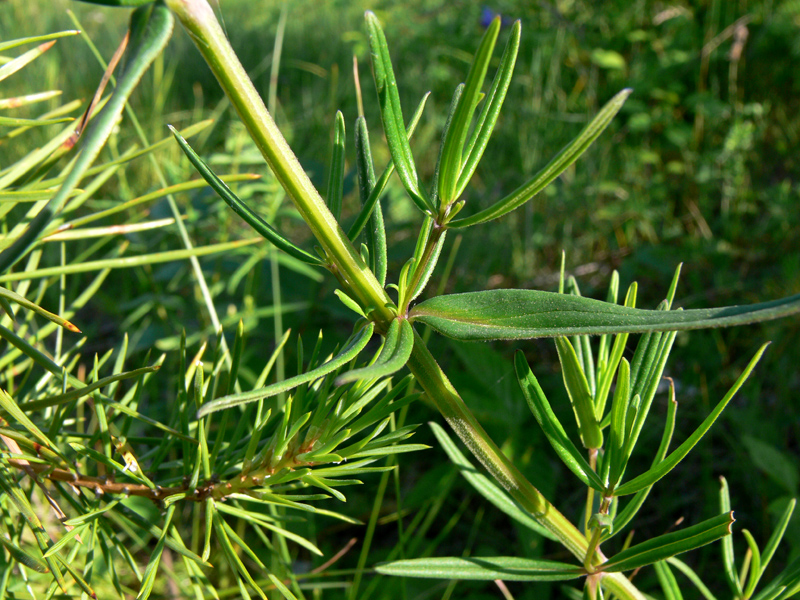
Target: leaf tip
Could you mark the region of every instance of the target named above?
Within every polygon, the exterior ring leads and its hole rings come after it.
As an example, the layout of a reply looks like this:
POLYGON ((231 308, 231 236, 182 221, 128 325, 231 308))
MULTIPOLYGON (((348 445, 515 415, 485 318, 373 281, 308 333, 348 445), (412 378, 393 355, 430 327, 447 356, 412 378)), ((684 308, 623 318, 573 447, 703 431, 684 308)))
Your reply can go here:
POLYGON ((82 333, 82 332, 77 326, 72 323, 68 321, 65 321, 65 327, 70 331, 77 333, 82 333))

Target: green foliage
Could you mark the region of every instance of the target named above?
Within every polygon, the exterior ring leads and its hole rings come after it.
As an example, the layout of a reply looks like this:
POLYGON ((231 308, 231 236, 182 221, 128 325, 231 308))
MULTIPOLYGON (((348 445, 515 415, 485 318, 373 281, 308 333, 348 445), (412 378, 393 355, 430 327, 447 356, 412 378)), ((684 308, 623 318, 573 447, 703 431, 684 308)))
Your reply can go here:
MULTIPOLYGON (((525 52, 518 20, 505 35, 501 17, 489 19, 482 41, 454 51, 469 57, 465 83, 450 94, 437 89, 454 78, 435 80, 432 105, 453 98, 430 126, 422 118, 428 93, 407 126, 400 103, 413 70, 393 61, 381 21, 392 25, 397 13, 367 13, 362 52, 370 49, 378 104, 365 110, 357 84, 356 173, 349 169, 344 114, 340 110, 321 136, 329 156, 325 200, 277 128, 205 0, 166 0, 132 12, 121 74, 106 97, 102 84, 83 121, 60 126, 79 105, 69 102, 33 118, 9 117, 0 124, 18 128, 4 137, 19 154, 0 170, 0 211, 6 222, 0 244, 0 304, 3 308, 0 407, 0 511, 4 532, 0 578, 0 597, 17 598, 27 590, 88 596, 321 597, 346 587, 348 597, 408 597, 414 585, 402 577, 495 582, 507 598, 511 593, 502 581, 537 582, 514 590, 542 594, 547 582, 577 579, 586 597, 638 598, 657 585, 668 598, 680 598, 683 575, 708 599, 708 575, 674 557, 721 539, 723 574, 735 598, 788 598, 800 588, 798 560, 767 570, 794 514, 795 499, 776 503, 777 524, 762 552, 749 529, 742 532, 748 552, 738 568, 731 534, 731 502, 724 478, 718 509, 692 513, 690 526, 620 544, 612 539, 635 521, 654 486, 699 445, 753 371, 766 348, 764 344, 691 435, 676 434, 678 384, 673 381, 660 443, 645 426, 680 330, 747 324, 794 315, 798 296, 738 307, 674 310, 679 268, 658 310, 638 309, 636 283, 618 306, 620 275, 614 270, 605 303, 581 296, 576 280, 562 272, 558 293, 513 288, 443 294, 462 238, 445 235, 519 211, 493 224, 486 239, 505 240, 517 221, 529 221, 538 193, 550 203, 576 177, 574 164, 621 112, 630 132, 645 131, 662 106, 642 108, 624 85, 643 83, 632 55, 614 43, 617 30, 631 31, 632 7, 602 15, 606 41, 586 40, 590 51, 576 54, 560 25, 550 65, 564 58, 592 65, 558 107, 564 116, 589 85, 587 125, 531 179, 532 162, 499 175, 525 182, 509 195, 482 194, 486 168, 479 165, 506 103, 513 123, 529 111, 509 83, 525 52), (226 124, 224 151, 208 157, 209 121, 171 132, 202 179, 188 181, 191 172, 164 135, 165 87, 163 49, 171 33, 172 11, 189 32, 244 125, 226 124), (432 424, 433 435, 468 484, 515 523, 517 537, 532 543, 514 549, 476 516, 465 544, 444 542, 467 512, 467 495, 432 541, 424 539, 457 485, 438 464, 405 496, 397 456, 429 448, 406 421, 421 394, 441 415, 485 470, 478 470, 440 426, 432 424), (512 366, 493 350, 456 350, 481 390, 463 388, 464 373, 445 374, 426 326, 455 339, 486 340, 554 337, 561 376, 535 375, 520 351, 512 366), (367 535, 355 571, 329 571, 347 550, 324 525, 331 518, 350 525, 369 512, 367 535), (110 321, 110 315, 74 314, 86 306, 129 314, 118 328, 131 333, 94 343, 70 339, 86 321, 110 321), (548 446, 587 489, 579 507, 542 475, 554 466, 541 459, 548 446), (288 349, 282 317, 300 309, 299 326, 325 325, 310 352, 288 349), (320 265, 332 273, 343 305, 358 316, 346 341, 337 327, 341 306, 320 291, 320 265), (397 521, 396 543, 373 542, 390 476, 398 506, 382 520, 397 521), (152 82, 157 117, 141 126, 130 101, 152 82), (367 121, 380 117, 389 149, 370 142, 367 121), (341 491, 374 473, 381 476, 376 493, 341 491), (32 152, 15 138, 50 132, 61 129, 32 152), (437 292, 427 290, 441 256, 449 258, 437 292), (272 170, 258 183, 240 167, 262 168, 259 152, 272 170), (134 128, 139 148, 115 128, 122 115, 134 128), (213 192, 247 224, 241 228, 222 204, 209 204, 213 192), (347 191, 357 187, 361 207, 351 214, 347 191), (630 333, 643 333, 629 359, 624 357, 630 333), (652 566, 654 576, 632 579, 623 573, 652 566), (114 273, 135 266, 136 286, 114 273), (558 546, 565 551, 557 562, 541 556, 558 546), (335 555, 308 572, 297 565, 335 555), (442 141, 438 154, 428 147, 439 127, 442 141), (508 35, 502 58, 494 59, 495 44, 508 35), (309 231, 316 239, 315 254, 303 249, 309 231), (389 162, 376 180, 373 157, 389 162), (486 74, 497 63, 496 77, 484 93, 486 74), (543 435, 530 426, 523 397, 543 435), (296 359, 296 375, 287 375, 286 358, 296 359), (467 405, 483 395, 483 414, 467 405), (402 242, 419 225, 413 248, 402 242), (397 206, 412 220, 398 226, 397 206), (367 350, 376 332, 383 340, 379 348, 367 350), (251 227, 275 247, 249 237, 251 227), (547 400, 557 386, 563 403, 547 400), (612 98, 596 111, 596 96, 612 98), (272 334, 260 324, 274 316, 272 334), (652 462, 642 473, 639 453, 652 462), (396 169, 401 187, 389 182, 396 169)), ((695 173, 693 185, 722 181, 721 230, 736 233, 748 154, 755 146, 760 110, 737 99, 736 76, 750 15, 704 43, 700 78, 708 78, 711 53, 731 36, 729 87, 734 118, 710 172, 694 156, 667 163, 667 170, 695 173), (716 179, 708 174, 723 164, 731 167, 716 179)), ((796 470, 779 449, 746 435, 741 450, 791 494, 797 492, 796 470)), ((3 60, 0 79, 30 69, 63 33, 4 42, 0 52, 43 41, 37 49, 3 60)), ((610 210, 602 195, 616 185, 590 155, 585 184, 597 202, 578 201, 603 223, 610 210)), ((548 85, 538 99, 557 97, 558 73, 542 78, 543 53, 538 50, 522 72, 523 86, 548 85)), ((659 46, 663 60, 680 63, 677 35, 652 38, 637 28, 629 39, 659 46)), ((273 55, 269 107, 276 113, 276 86, 288 9, 283 10, 273 55)), ((644 164, 625 155, 626 145, 614 144, 619 166, 639 172, 644 164)), ((27 92, 8 105, 52 101, 58 94, 27 92)), ((568 236, 580 261, 600 247, 568 236)), ((693 122, 695 151, 703 140, 705 105, 693 122)), ((510 281, 531 271, 512 260, 503 271, 510 281)), ((692 198, 687 202, 702 234, 708 227, 692 198)), ((622 248, 637 236, 615 222, 622 248)), ((650 89, 650 97, 669 104, 674 93, 650 89)), ((510 237, 530 257, 530 236, 510 237)), ((666 136, 675 142, 689 139, 684 126, 666 136)), ((467 259, 487 250, 485 242, 471 244, 467 259)), ((726 12, 717 1, 710 8, 712 22, 726 12)), ((520 141, 532 131, 525 125, 511 129, 520 141)), ((669 507, 661 495, 660 525, 669 507)), ((176 118, 199 122, 200 113, 176 118)), ((568 221, 580 224, 580 209, 568 221)))

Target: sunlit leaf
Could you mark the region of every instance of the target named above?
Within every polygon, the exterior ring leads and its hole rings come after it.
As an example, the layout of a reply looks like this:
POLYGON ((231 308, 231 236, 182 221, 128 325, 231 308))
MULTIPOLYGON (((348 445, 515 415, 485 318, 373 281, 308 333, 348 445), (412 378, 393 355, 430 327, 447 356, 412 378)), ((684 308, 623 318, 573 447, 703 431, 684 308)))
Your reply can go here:
POLYGON ((563 581, 577 578, 586 574, 583 568, 560 562, 512 557, 475 557, 471 558, 443 557, 402 560, 377 565, 375 569, 378 573, 396 576, 438 579, 465 580, 480 580, 491 581, 495 580, 514 581, 563 581))
POLYGON ((608 125, 614 116, 622 106, 632 90, 626 88, 611 99, 575 139, 563 149, 540 171, 529 181, 518 188, 510 194, 493 205, 469 217, 453 220, 448 223, 448 227, 466 227, 496 219, 514 210, 532 198, 554 180, 583 154, 608 125))
POLYGON ((446 336, 461 340, 523 339, 583 334, 632 333, 685 330, 740 325, 780 318, 800 313, 800 295, 758 304, 720 308, 667 311, 636 309, 588 298, 535 290, 501 289, 439 296, 422 302, 412 309, 410 319, 430 326, 446 336))

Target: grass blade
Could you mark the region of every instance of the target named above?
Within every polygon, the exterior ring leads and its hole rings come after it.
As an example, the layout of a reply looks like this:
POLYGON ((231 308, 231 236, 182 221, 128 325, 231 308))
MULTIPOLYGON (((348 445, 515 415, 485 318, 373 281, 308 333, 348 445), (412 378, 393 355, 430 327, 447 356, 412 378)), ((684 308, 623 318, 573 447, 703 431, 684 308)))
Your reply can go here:
POLYGON ((47 319, 73 332, 80 333, 80 330, 74 324, 60 316, 52 313, 10 290, 0 287, 0 298, 7 301, 12 301, 28 309, 33 311, 47 319))
POLYGON ((117 86, 102 111, 95 118, 83 141, 82 149, 65 181, 57 193, 30 223, 25 231, 7 248, 0 255, 0 273, 5 273, 21 258, 25 255, 54 216, 59 213, 70 194, 94 161, 113 130, 130 95, 149 66, 161 52, 171 34, 173 21, 170 11, 164 5, 153 4, 136 10, 131 16, 130 35, 132 42, 129 47, 125 70, 117 82, 117 86))

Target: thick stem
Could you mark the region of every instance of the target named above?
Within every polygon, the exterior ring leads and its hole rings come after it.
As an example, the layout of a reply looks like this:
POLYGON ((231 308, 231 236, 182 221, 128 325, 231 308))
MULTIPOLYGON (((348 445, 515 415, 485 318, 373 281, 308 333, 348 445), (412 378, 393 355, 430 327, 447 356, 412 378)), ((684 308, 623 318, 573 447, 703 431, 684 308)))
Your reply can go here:
POLYGON ((319 242, 334 260, 352 292, 363 305, 376 308, 374 314, 382 324, 396 316, 390 307, 393 303, 350 242, 308 177, 269 113, 230 45, 207 0, 166 0, 167 5, 175 14, 189 33, 239 115, 268 164, 319 242))
MULTIPOLYGON (((542 526, 552 533, 575 556, 583 562, 589 548, 589 540, 562 514, 524 477, 487 434, 471 412, 430 353, 421 337, 415 332, 414 347, 408 363, 409 368, 428 396, 454 431, 471 452, 515 501, 537 519, 542 526)), ((621 598, 631 600, 643 600, 643 596, 633 584, 620 573, 602 574, 603 587, 615 593, 621 598)), ((599 564, 606 559, 599 550, 594 551, 593 565, 599 564)))

